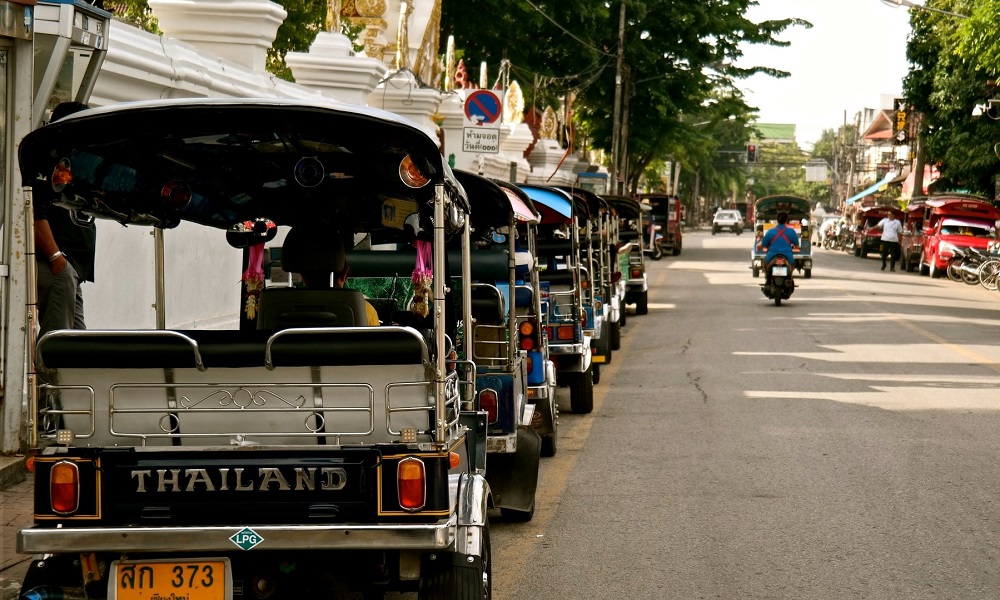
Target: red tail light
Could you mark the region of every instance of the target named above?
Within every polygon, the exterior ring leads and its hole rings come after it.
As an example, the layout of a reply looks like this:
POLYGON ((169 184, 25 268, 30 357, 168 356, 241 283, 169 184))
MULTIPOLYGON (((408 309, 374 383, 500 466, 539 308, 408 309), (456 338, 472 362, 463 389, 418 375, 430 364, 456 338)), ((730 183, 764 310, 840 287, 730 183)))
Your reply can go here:
POLYGON ((50 503, 52 511, 61 515, 67 515, 75 513, 79 506, 79 495, 80 491, 79 470, 76 464, 68 461, 61 461, 54 464, 50 472, 50 503))
POLYGON ((397 469, 397 483, 399 504, 405 511, 417 511, 424 507, 426 500, 426 478, 424 462, 419 459, 411 457, 400 460, 397 469))
POLYGON ((573 340, 575 327, 571 325, 569 326, 562 326, 558 327, 556 332, 558 340, 573 340))
POLYGON ((535 349, 537 346, 537 341, 535 335, 535 325, 530 321, 523 321, 519 326, 519 345, 520 349, 528 351, 535 349))
POLYGON ((638 269, 633 269, 632 268, 630 277, 633 278, 637 278, 641 277, 641 271, 638 269))
POLYGON ((161 200, 165 207, 174 210, 180 210, 186 207, 190 202, 192 198, 192 193, 190 187, 184 182, 177 180, 171 180, 164 184, 161 189, 161 200))
POLYGON ((491 424, 496 422, 498 418, 498 395, 495 390, 487 388, 481 391, 479 395, 480 409, 487 412, 488 423, 491 424))

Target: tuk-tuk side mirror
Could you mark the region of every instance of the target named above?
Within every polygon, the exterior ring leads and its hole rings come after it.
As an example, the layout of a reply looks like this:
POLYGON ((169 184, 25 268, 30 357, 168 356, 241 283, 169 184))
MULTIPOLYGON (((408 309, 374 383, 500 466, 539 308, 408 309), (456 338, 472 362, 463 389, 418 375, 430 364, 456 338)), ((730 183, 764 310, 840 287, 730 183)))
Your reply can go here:
POLYGON ((925 235, 933 235, 934 233, 934 228, 932 227, 927 227, 929 228, 925 228, 923 231, 925 235))

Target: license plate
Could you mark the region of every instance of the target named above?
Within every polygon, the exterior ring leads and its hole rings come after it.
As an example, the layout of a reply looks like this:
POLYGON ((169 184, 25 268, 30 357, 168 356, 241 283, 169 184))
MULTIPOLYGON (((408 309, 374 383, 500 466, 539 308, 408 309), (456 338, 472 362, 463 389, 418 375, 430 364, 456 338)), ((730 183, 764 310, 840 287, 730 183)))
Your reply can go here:
POLYGON ((777 266, 772 268, 772 276, 788 276, 788 268, 783 266, 777 266))
POLYGON ((184 560, 114 561, 112 565, 109 600, 226 600, 232 598, 232 574, 229 559, 184 560))

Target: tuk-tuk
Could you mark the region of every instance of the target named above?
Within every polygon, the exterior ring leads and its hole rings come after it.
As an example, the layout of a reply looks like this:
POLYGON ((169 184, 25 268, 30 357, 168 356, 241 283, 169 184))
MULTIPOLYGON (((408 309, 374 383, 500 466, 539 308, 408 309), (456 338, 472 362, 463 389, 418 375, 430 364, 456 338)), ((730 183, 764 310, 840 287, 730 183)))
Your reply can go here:
POLYGON ((625 304, 635 304, 637 315, 648 314, 648 287, 644 261, 644 255, 641 244, 641 233, 643 229, 644 214, 649 207, 630 198, 619 196, 603 196, 617 213, 616 227, 618 244, 619 271, 624 274, 622 280, 626 289, 621 309, 623 325, 626 317, 625 304))
POLYGON ((657 193, 640 194, 640 202, 647 204, 652 208, 649 214, 649 243, 646 250, 653 258, 658 260, 663 253, 668 253, 674 256, 680 255, 682 248, 682 234, 683 206, 679 198, 673 195, 657 193))
POLYGON ((960 194, 944 194, 937 196, 922 198, 924 216, 922 224, 924 234, 923 251, 918 261, 921 275, 929 275, 934 279, 946 273, 950 261, 954 258, 955 249, 975 249, 984 252, 997 239, 996 224, 1000 217, 1000 211, 987 199, 975 196, 960 194))
MULTIPOLYGON (((530 305, 530 299, 519 289, 516 261, 517 219, 536 218, 520 199, 510 196, 493 181, 468 172, 456 171, 455 175, 467 194, 471 209, 472 238, 470 260, 470 278, 452 278, 455 288, 469 286, 471 295, 472 321, 466 326, 472 329, 471 359, 475 364, 476 395, 481 409, 487 413, 487 477, 495 504, 508 519, 520 521, 530 520, 534 513, 540 454, 541 438, 531 425, 536 405, 527 401, 528 349, 536 347, 541 325, 537 319, 518 317, 517 302, 530 305)), ((459 240, 453 240, 453 245, 460 247, 459 240)))
POLYGON ((880 252, 882 228, 877 225, 885 218, 891 214, 902 223, 905 213, 898 208, 887 206, 873 206, 862 208, 856 215, 856 222, 854 250, 854 256, 866 258, 870 252, 880 252))
POLYGON ((925 215, 924 210, 924 198, 911 198, 905 209, 900 243, 901 255, 901 270, 909 272, 916 271, 920 264, 923 253, 924 239, 925 239, 924 224, 925 215))
POLYGON ((557 386, 555 366, 550 358, 548 337, 545 327, 545 314, 542 309, 541 290, 539 271, 536 266, 537 248, 537 235, 541 214, 524 191, 514 184, 503 181, 495 181, 511 198, 517 219, 515 265, 516 270, 515 307, 517 314, 520 347, 527 354, 527 401, 535 406, 532 425, 542 438, 541 457, 553 457, 557 450, 558 411, 556 405, 555 390, 557 386), (522 331, 526 327, 525 323, 530 323, 530 330, 522 331))
POLYGON ((591 347, 592 341, 591 334, 594 324, 592 311, 585 310, 584 291, 587 279, 582 266, 577 211, 581 208, 568 193, 553 187, 521 184, 517 186, 525 192, 541 214, 536 245, 542 307, 550 357, 556 368, 557 385, 570 388, 570 410, 575 413, 590 413, 593 409, 593 395, 594 375, 591 347))
POLYGON ((765 232, 776 225, 778 212, 788 213, 787 225, 795 230, 800 239, 800 250, 794 256, 795 268, 802 272, 805 278, 810 278, 812 269, 811 244, 811 226, 810 222, 811 206, 809 200, 801 197, 782 195, 774 195, 758 199, 754 204, 755 226, 755 238, 751 253, 751 268, 753 277, 757 278, 764 266, 765 253, 757 248, 765 232))
MULTIPOLYGON (((595 315, 595 321, 599 320, 598 333, 592 348, 595 364, 606 364, 611 362, 614 350, 620 349, 621 325, 620 321, 621 307, 618 283, 621 279, 621 274, 618 270, 617 253, 612 243, 612 210, 605 199, 582 188, 559 188, 572 194, 577 202, 586 202, 588 218, 586 222, 581 222, 581 258, 587 266, 591 282, 589 294, 584 295, 590 299, 595 315)), ((599 371, 595 371, 595 383, 599 383, 599 371)))
MULTIPOLYGON (((23 597, 132 598, 336 597, 345 588, 375 597, 391 590, 438 598, 480 599, 491 595, 492 561, 487 511, 493 500, 485 475, 488 413, 478 408, 472 372, 471 288, 452 285, 459 275, 471 276, 469 201, 438 148, 438 141, 393 113, 331 102, 261 99, 183 99, 121 104, 77 113, 28 134, 20 145, 20 169, 28 202, 53 199, 79 213, 155 230, 160 259, 148 264, 156 276, 157 327, 52 331, 30 342, 27 378, 34 386, 28 415, 34 468, 34 523, 18 532, 18 551, 34 555, 20 589, 23 597), (278 257, 287 232, 301 227, 346 250, 350 276, 343 288, 317 279, 315 287, 297 287, 264 257, 278 257), (165 289, 176 282, 208 304, 242 290, 227 329, 178 328, 164 309, 165 289), (173 263, 161 244, 177 226, 184 239, 219 253, 198 257, 206 263, 237 252, 246 267, 194 283, 178 277, 191 253, 173 263), (381 326, 371 326, 365 302, 377 305, 381 326)), ((34 289, 34 256, 27 255, 28 283, 34 289)))

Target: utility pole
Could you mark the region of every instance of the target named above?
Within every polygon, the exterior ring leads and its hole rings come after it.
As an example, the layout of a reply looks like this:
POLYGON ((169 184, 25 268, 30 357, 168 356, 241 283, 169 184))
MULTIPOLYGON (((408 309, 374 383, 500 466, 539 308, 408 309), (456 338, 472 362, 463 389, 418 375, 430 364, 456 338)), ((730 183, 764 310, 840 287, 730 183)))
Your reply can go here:
POLYGON ((622 109, 620 131, 619 160, 619 164, 617 172, 622 180, 621 189, 617 192, 625 196, 628 192, 627 184, 628 170, 628 157, 629 121, 630 99, 632 92, 633 79, 631 69, 625 67, 623 70, 622 103, 622 109))
POLYGON ((624 56, 625 6, 623 0, 620 9, 618 44, 617 62, 615 80, 615 93, 613 113, 612 152, 609 179, 612 194, 620 194, 618 180, 620 121, 622 94, 622 75, 624 56))

